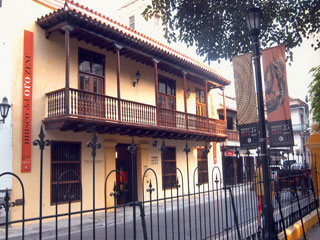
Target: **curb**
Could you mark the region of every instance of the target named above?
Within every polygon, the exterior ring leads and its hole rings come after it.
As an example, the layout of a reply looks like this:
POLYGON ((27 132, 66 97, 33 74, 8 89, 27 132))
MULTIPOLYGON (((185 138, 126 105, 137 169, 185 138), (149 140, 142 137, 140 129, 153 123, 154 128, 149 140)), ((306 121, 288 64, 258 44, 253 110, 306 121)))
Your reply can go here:
MULTIPOLYGON (((288 240, 296 240, 302 237, 303 235, 303 231, 301 222, 300 220, 298 221, 290 227, 286 229, 287 239, 288 240)), ((303 218, 303 222, 305 231, 307 233, 312 227, 318 223, 318 221, 317 210, 313 210, 312 212, 303 218)), ((279 240, 285 240, 284 232, 281 232, 278 236, 279 240)), ((318 210, 320 215, 320 207, 318 210)))

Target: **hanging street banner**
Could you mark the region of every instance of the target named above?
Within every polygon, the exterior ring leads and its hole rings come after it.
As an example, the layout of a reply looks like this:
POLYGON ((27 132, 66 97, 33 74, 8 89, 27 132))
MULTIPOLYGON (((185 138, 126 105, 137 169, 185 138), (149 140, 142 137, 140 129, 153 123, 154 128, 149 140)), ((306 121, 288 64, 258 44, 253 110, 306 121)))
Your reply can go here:
POLYGON ((253 74, 252 61, 252 53, 248 53, 243 55, 239 56, 233 58, 233 64, 235 84, 237 109, 238 127, 240 139, 240 144, 241 148, 256 148, 258 145, 259 136, 258 131, 258 121, 257 108, 255 87, 253 74))
POLYGON ((31 172, 31 157, 32 135, 31 137, 32 131, 32 93, 33 71, 33 33, 26 30, 24 30, 24 39, 23 62, 22 96, 23 100, 22 119, 22 152, 21 171, 22 173, 31 172))
POLYGON ((291 117, 289 102, 289 97, 288 93, 286 73, 285 52, 285 45, 280 45, 280 46, 263 50, 262 53, 264 75, 265 85, 265 93, 267 113, 268 123, 268 127, 270 142, 270 147, 294 146, 291 117))

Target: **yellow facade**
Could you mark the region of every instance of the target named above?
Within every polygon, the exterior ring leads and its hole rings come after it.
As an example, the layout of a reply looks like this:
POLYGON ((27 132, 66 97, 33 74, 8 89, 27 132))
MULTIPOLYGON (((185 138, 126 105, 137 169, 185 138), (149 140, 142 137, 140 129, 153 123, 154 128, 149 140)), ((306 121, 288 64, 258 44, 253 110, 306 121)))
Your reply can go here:
POLYGON ((316 191, 316 193, 319 197, 320 191, 320 140, 319 125, 318 123, 314 123, 313 122, 312 127, 313 132, 308 140, 308 142, 305 146, 309 148, 311 153, 311 165, 312 179, 314 184, 314 188, 316 191))
MULTIPOLYGON (((40 152, 38 146, 32 146, 32 162, 31 173, 21 173, 22 135, 22 79, 23 29, 33 32, 34 40, 33 84, 32 113, 32 140, 37 139, 42 122, 47 116, 47 101, 46 94, 65 87, 65 36, 55 31, 47 40, 44 31, 36 22, 37 18, 53 11, 49 7, 36 1, 21 0, 18 5, 8 5, 7 14, 17 13, 11 26, 12 30, 13 62, 12 102, 13 130, 13 172, 19 176, 24 184, 25 194, 26 217, 39 217, 40 180, 40 152)), ((155 95, 154 68, 121 56, 120 63, 120 94, 122 99, 138 102, 155 106, 156 99, 155 95), (133 87, 132 82, 138 69, 142 75, 137 87, 133 87)), ((96 208, 104 208, 104 184, 108 173, 116 168, 116 151, 115 146, 119 143, 130 144, 132 137, 116 134, 98 134, 98 142, 103 146, 97 150, 96 163, 96 184, 95 188, 96 196, 96 208)), ((92 139, 92 133, 54 130, 49 130, 44 132, 49 141, 60 141, 81 142, 81 175, 84 209, 92 209, 92 164, 91 149, 85 145, 92 139)), ((79 47, 105 55, 105 75, 104 94, 108 96, 117 97, 117 89, 116 54, 71 37, 70 44, 70 88, 79 89, 78 54, 79 47)), ((142 200, 142 183, 149 184, 150 178, 155 188, 155 176, 149 171, 143 180, 143 172, 149 168, 153 168, 158 177, 160 198, 163 194, 161 179, 161 155, 159 149, 162 140, 148 137, 135 137, 135 142, 138 146, 137 161, 138 200, 142 200), (158 159, 157 164, 151 162, 151 158, 158 159), (157 140, 157 147, 153 146, 154 140, 157 140)), ((44 149, 43 174, 43 215, 55 214, 55 206, 51 204, 51 153, 50 146, 44 149)), ((167 146, 176 146, 176 165, 184 175, 184 189, 187 190, 186 167, 186 159, 183 150, 186 141, 176 140, 165 140, 167 146)), ((184 113, 184 92, 183 79, 163 71, 158 72, 176 81, 176 110, 184 113)), ((193 171, 197 166, 197 155, 196 148, 205 146, 205 141, 188 141, 190 149, 189 162, 191 187, 193 190, 193 171)), ((188 80, 187 86, 191 89, 191 93, 187 100, 188 113, 196 114, 195 95, 195 88, 199 88, 204 90, 204 86, 188 80)), ((113 200, 109 195, 115 181, 115 174, 111 174, 107 187, 107 200, 108 206, 113 205, 113 200)), ((13 179, 12 196, 13 201, 22 197, 19 182, 13 179)), ((11 208, 12 219, 19 219, 21 215, 21 207, 11 208)), ((213 167, 213 154, 211 150, 208 157, 209 172, 213 167)), ((67 211, 67 204, 59 204, 59 212, 67 211)), ((80 203, 72 203, 72 210, 80 210, 80 203)), ((149 195, 145 193, 145 199, 149 199, 149 195)), ((157 192, 153 192, 154 199, 157 192)), ((166 193, 170 195, 170 189, 166 193)), ((214 98, 210 97, 211 103, 214 98)))

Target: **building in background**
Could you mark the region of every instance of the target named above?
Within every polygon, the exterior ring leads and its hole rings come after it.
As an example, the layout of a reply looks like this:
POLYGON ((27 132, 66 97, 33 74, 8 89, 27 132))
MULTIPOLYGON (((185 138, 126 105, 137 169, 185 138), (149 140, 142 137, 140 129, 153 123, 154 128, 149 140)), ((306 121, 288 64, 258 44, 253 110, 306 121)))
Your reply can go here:
POLYGON ((305 146, 307 140, 310 136, 309 125, 309 108, 307 103, 298 98, 290 98, 290 107, 292 122, 293 133, 295 145, 293 147, 293 151, 295 155, 294 159, 299 167, 310 166, 310 158, 308 155, 308 151, 305 146))
POLYGON ((253 155, 253 150, 244 149, 240 149, 239 133, 237 127, 237 112, 236 99, 231 96, 225 96, 225 100, 223 94, 219 93, 218 94, 214 105, 217 110, 219 119, 224 120, 225 113, 226 115, 227 140, 222 144, 221 148, 223 156, 222 165, 224 182, 228 184, 237 184, 242 183, 253 180, 254 172, 254 165, 255 163, 253 155), (226 107, 224 109, 224 102, 226 107))
POLYGON ((151 37, 162 43, 168 43, 164 36, 164 34, 161 16, 159 14, 155 14, 152 18, 147 21, 145 19, 142 15, 143 12, 146 8, 148 4, 152 4, 150 0, 127 0, 118 10, 118 16, 117 20, 121 23, 129 27, 134 30, 138 31, 151 37))

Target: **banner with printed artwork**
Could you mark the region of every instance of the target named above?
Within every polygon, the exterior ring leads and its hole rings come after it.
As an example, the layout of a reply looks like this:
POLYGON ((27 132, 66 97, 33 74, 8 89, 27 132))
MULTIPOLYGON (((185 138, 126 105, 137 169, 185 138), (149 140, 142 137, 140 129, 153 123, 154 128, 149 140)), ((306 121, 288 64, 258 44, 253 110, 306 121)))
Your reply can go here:
POLYGON ((235 84, 236 96, 238 127, 240 139, 240 146, 243 148, 256 148, 258 145, 259 134, 258 133, 258 120, 257 109, 256 96, 252 63, 252 53, 248 53, 243 55, 239 56, 233 58, 233 64, 235 84))
POLYGON ((270 147, 275 147, 292 146, 294 145, 292 128, 291 115, 290 111, 288 89, 287 84, 286 70, 285 53, 285 45, 280 45, 280 46, 267 49, 262 51, 263 67, 264 72, 265 90, 265 99, 267 111, 268 127, 270 142, 270 147))

